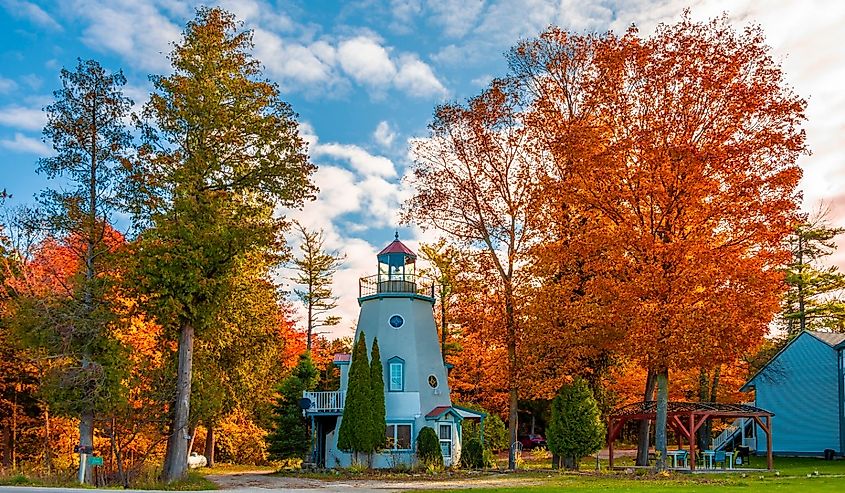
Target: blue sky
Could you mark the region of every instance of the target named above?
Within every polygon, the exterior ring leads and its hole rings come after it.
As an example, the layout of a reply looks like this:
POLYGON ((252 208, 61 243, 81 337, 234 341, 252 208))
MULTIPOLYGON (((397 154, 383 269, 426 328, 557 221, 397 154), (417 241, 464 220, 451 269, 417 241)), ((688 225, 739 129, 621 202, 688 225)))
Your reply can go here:
MULTIPOLYGON (((695 18, 708 18, 726 10, 738 28, 752 21, 762 24, 776 59, 782 62, 788 82, 809 101, 807 133, 814 155, 803 158, 805 209, 812 210, 825 202, 836 222, 845 223, 845 195, 841 186, 845 173, 841 140, 845 132, 845 28, 845 2, 838 0, 815 1, 619 0, 582 1, 568 0, 404 0, 296 1, 244 0, 213 3, 233 11, 254 33, 256 57, 264 64, 266 76, 279 83, 285 97, 299 114, 313 161, 321 166, 315 178, 323 193, 303 210, 288 213, 311 227, 325 229, 328 247, 344 252, 348 259, 335 280, 335 292, 341 297, 339 313, 345 319, 334 334, 349 335, 357 314, 357 277, 375 272, 375 253, 392 238, 398 207, 409 192, 401 182, 408 164, 408 139, 423 136, 436 103, 474 96, 492 77, 505 73, 504 52, 521 38, 535 35, 551 23, 577 31, 622 31, 633 22, 647 35, 659 21, 675 22, 687 6, 695 18)), ((12 204, 31 202, 33 194, 49 183, 35 172, 35 160, 51 152, 39 135, 45 120, 41 108, 50 103, 61 67, 74 67, 76 58, 94 58, 110 69, 123 69, 129 81, 125 92, 140 106, 149 92, 148 75, 168 72, 166 54, 197 6, 206 2, 170 0, 75 0, 55 1, 0 0, 0 187, 13 194, 12 204)), ((436 236, 411 227, 398 229, 411 248, 436 236)), ((845 266, 845 255, 834 260, 845 266)))

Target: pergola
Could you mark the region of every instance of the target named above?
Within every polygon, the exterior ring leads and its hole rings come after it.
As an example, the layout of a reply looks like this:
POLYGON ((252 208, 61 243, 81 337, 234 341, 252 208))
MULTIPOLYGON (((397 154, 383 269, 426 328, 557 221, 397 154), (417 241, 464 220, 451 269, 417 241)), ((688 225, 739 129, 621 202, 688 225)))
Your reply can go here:
MULTIPOLYGON (((759 408, 747 405, 703 402, 668 402, 667 425, 674 429, 678 437, 678 449, 682 448, 681 438, 688 440, 690 457, 689 465, 691 470, 695 469, 695 453, 696 443, 695 436, 700 427, 710 418, 724 418, 728 419, 745 418, 753 418, 757 425, 765 432, 767 439, 767 466, 769 470, 773 469, 772 447, 771 420, 774 414, 759 408)), ((613 444, 626 422, 633 420, 656 420, 656 401, 646 401, 628 405, 618 409, 609 417, 607 441, 609 452, 609 466, 613 467, 614 457, 613 444)))

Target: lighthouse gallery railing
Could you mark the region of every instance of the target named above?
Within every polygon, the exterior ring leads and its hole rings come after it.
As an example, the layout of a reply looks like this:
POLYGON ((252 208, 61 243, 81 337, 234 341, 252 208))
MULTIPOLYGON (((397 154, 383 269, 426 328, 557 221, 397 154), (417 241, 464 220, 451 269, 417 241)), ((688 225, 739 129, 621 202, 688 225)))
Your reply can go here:
POLYGON ((363 277, 359 279, 359 297, 369 296, 384 293, 410 293, 432 298, 434 298, 434 285, 430 279, 413 275, 408 274, 395 278, 389 279, 384 276, 379 277, 378 275, 363 277))

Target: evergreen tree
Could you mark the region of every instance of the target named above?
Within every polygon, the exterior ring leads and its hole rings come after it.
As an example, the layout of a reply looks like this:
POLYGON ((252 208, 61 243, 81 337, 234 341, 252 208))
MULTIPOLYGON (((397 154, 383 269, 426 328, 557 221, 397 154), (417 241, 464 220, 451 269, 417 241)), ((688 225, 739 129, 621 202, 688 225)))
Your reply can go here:
POLYGON ((790 337, 804 330, 824 330, 845 331, 845 302, 839 294, 845 287, 845 275, 835 266, 823 266, 822 261, 836 250, 835 238, 845 232, 845 228, 832 227, 825 219, 825 213, 820 213, 816 217, 798 225, 788 241, 792 256, 792 260, 785 270, 788 289, 783 301, 782 324, 790 337))
POLYGON ((304 459, 309 449, 310 439, 306 420, 300 408, 299 403, 304 391, 310 391, 316 388, 318 373, 311 359, 310 353, 306 352, 300 356, 299 362, 290 375, 280 384, 278 401, 273 409, 273 429, 267 438, 269 456, 270 460, 281 460, 293 458, 299 458, 304 459))
POLYGON ((136 223, 151 226, 139 236, 133 283, 170 340, 177 341, 178 367, 163 474, 165 482, 172 482, 186 476, 190 420, 190 401, 195 337, 201 340, 208 337, 208 329, 215 326, 240 262, 258 253, 276 254, 285 223, 273 214, 277 207, 298 207, 316 191, 309 179, 315 168, 308 160, 305 143, 299 135, 295 112, 281 99, 278 87, 263 78, 260 62, 251 57, 252 37, 231 14, 218 8, 200 7, 171 54, 173 69, 168 76, 153 76, 154 91, 144 109, 142 133, 144 144, 139 150, 130 182, 137 195, 136 223))
POLYGON ((383 366, 380 357, 379 347, 377 337, 373 341, 370 365, 370 376, 371 398, 372 412, 370 413, 371 423, 372 451, 376 451, 384 447, 386 439, 386 416, 383 366))
POLYGON ((553 401, 551 417, 547 431, 548 448, 555 454, 563 457, 565 467, 572 469, 577 469, 580 458, 593 453, 600 449, 604 441, 605 433, 597 403, 587 383, 582 378, 578 378, 570 384, 564 385, 553 401))
POLYGON ((370 383, 370 370, 365 339, 365 333, 361 331, 352 353, 352 359, 348 376, 348 385, 343 414, 338 439, 338 446, 341 450, 350 451, 356 454, 356 459, 359 452, 369 453, 372 449, 371 429, 372 417, 372 391, 370 383))
MULTIPOLYGON (((78 264, 80 273, 64 284, 65 291, 54 298, 33 304, 44 309, 35 314, 36 325, 26 329, 25 342, 44 352, 46 357, 63 363, 55 366, 50 376, 55 384, 45 395, 57 412, 79 418, 79 444, 92 449, 96 415, 108 411, 121 400, 121 383, 125 374, 121 345, 113 335, 117 317, 114 302, 114 233, 110 226, 111 220, 125 209, 120 193, 127 173, 121 163, 129 153, 131 138, 125 124, 133 102, 121 93, 126 80, 121 71, 109 73, 95 60, 78 61, 75 71, 62 69, 60 76, 62 87, 54 92, 55 101, 46 107, 47 123, 43 130, 45 141, 50 142, 56 155, 38 160, 38 171, 51 179, 61 178, 61 183, 40 193, 39 200, 43 208, 34 226, 69 250, 78 264)), ((89 468, 84 481, 90 482, 91 477, 89 468)))
POLYGON ((301 243, 300 248, 301 256, 293 260, 293 265, 296 275, 291 280, 305 289, 294 289, 294 293, 307 309, 307 325, 306 344, 307 350, 311 351, 315 330, 322 327, 336 326, 340 321, 340 317, 328 314, 337 307, 337 297, 333 295, 331 286, 333 277, 344 258, 336 252, 328 252, 324 250, 324 234, 323 230, 315 231, 310 231, 296 221, 294 225, 300 237, 301 243))

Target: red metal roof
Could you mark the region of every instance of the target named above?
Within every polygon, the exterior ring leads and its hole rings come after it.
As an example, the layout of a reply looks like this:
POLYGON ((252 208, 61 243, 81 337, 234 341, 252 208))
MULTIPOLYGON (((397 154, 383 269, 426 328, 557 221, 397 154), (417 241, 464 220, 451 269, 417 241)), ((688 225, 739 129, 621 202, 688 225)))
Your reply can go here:
POLYGON ((333 362, 337 363, 340 362, 351 362, 351 354, 341 353, 336 353, 334 356, 333 362))
POLYGON ((400 241, 397 239, 395 239, 381 251, 378 255, 393 253, 400 253, 408 255, 416 258, 416 254, 400 241))
POLYGON ((433 410, 426 414, 426 418, 435 418, 440 416, 446 412, 452 409, 452 407, 450 406, 438 406, 433 409, 433 410))

